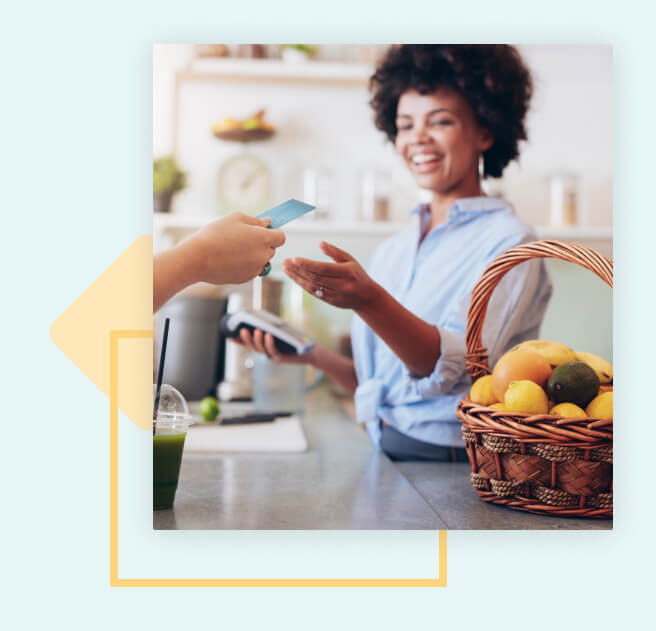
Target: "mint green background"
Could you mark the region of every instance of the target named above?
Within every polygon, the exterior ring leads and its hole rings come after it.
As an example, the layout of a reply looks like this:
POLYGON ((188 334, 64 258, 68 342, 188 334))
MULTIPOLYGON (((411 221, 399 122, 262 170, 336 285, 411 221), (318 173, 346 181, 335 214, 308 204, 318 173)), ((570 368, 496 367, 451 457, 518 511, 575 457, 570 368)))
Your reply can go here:
MULTIPOLYGON (((147 628, 330 629, 496 628, 568 629, 583 626, 609 630, 634 620, 643 627, 651 618, 654 505, 651 442, 654 421, 649 399, 653 391, 652 324, 654 317, 654 210, 653 196, 654 146, 653 18, 644 2, 626 1, 606 10, 599 3, 560 1, 530 5, 524 2, 467 3, 405 2, 383 9, 381 2, 279 3, 152 2, 96 4, 63 0, 57 3, 27 2, 4 8, 0 29, 2 95, 0 99, 0 167, 2 175, 2 354, 4 445, 0 459, 2 470, 2 621, 6 628, 147 628), (151 47, 154 42, 197 41, 300 41, 334 42, 397 41, 504 41, 546 43, 612 43, 615 48, 615 254, 617 262, 614 313, 615 414, 617 418, 615 532, 450 532, 447 589, 111 589, 108 584, 109 401, 49 342, 49 325, 136 237, 151 230, 151 47)), ((389 533, 378 554, 395 558, 418 547, 412 533, 389 533)), ((121 457, 122 480, 143 472, 148 465, 121 457)), ((167 546, 204 545, 197 533, 179 533, 167 546)), ((130 504, 141 494, 139 484, 123 484, 121 501, 130 504)), ((123 526, 131 527, 130 515, 121 515, 123 526)), ((325 554, 318 543, 317 562, 325 554)))
POLYGON ((590 271, 568 262, 550 259, 546 263, 553 283, 553 294, 540 331, 540 339, 557 340, 568 345, 577 350, 595 353, 609 361, 613 362, 612 333, 613 290, 590 271))

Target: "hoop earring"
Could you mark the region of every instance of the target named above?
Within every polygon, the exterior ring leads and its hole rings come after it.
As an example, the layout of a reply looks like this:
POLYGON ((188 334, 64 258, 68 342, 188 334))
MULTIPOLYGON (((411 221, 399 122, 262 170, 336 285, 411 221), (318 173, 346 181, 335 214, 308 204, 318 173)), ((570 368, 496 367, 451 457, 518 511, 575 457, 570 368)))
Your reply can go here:
POLYGON ((478 163, 478 176, 481 181, 485 178, 485 172, 484 155, 482 152, 479 156, 478 163))

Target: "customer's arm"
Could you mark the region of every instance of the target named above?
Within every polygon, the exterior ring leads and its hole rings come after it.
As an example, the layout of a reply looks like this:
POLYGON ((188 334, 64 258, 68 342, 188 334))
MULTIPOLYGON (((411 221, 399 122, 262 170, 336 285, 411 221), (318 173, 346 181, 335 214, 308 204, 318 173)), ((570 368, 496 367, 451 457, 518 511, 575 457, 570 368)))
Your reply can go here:
POLYGON ((159 253, 154 257, 153 276, 153 310, 157 311, 170 298, 190 284, 197 282, 207 282, 215 284, 228 284, 245 282, 258 275, 275 253, 275 249, 286 241, 282 230, 271 230, 267 228, 270 222, 269 218, 260 219, 239 213, 232 213, 205 226, 169 250, 159 253))

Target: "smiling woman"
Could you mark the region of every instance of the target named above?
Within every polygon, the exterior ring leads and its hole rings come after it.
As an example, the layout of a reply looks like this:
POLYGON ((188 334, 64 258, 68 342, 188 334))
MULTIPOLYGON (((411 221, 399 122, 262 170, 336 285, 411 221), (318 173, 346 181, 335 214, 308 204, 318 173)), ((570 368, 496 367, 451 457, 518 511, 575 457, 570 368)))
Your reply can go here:
MULTIPOLYGON (((479 124, 472 109, 464 97, 451 88, 443 87, 427 95, 414 90, 403 92, 399 100, 396 121, 397 131, 395 141, 396 148, 421 188, 432 191, 447 200, 454 197, 467 197, 480 192, 477 170, 477 165, 486 150, 492 146, 494 139, 489 130, 479 124)), ((446 205, 442 204, 439 212, 434 213, 431 227, 444 219, 446 205)))
POLYGON ((453 105, 476 126, 487 131, 494 140, 483 149, 485 166, 482 176, 500 177, 507 163, 519 156, 519 142, 527 138, 525 119, 533 91, 530 73, 516 49, 506 45, 420 45, 393 47, 370 80, 370 87, 373 93, 371 104, 375 112, 375 124, 393 143, 400 131, 406 131, 407 123, 398 124, 397 119, 402 110, 400 101, 405 93, 413 91, 426 97, 441 91, 461 97, 453 105))
MULTIPOLYGON (((431 202, 415 208, 418 224, 382 243, 375 252, 367 271, 348 253, 324 242, 320 246, 333 263, 296 258, 284 262, 285 272, 304 289, 332 306, 354 310, 352 333, 353 360, 338 355, 318 344, 308 355, 292 360, 310 362, 354 393, 358 421, 365 423, 372 439, 393 459, 465 459, 455 407, 470 385, 465 369, 465 326, 472 290, 488 263, 508 249, 536 238, 532 229, 517 218, 507 202, 481 194, 481 177, 500 175, 507 164, 518 155, 518 143, 526 137, 524 119, 532 91, 530 76, 517 51, 512 46, 405 45, 392 47, 379 64, 370 82, 376 126, 388 136, 420 188, 431 191, 431 202)), ((533 261, 518 267, 504 277, 489 303, 483 338, 492 363, 510 347, 526 339, 536 338, 552 289, 543 262, 533 261)), ((241 341, 255 350, 268 353, 275 361, 291 361, 276 351, 272 340, 257 330, 251 335, 244 333, 241 341)))

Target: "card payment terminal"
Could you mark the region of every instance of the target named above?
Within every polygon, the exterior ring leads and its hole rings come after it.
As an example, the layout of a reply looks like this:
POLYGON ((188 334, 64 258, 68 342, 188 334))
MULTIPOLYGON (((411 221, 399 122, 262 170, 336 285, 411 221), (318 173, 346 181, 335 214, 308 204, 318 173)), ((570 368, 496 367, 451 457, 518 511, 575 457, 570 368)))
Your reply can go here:
POLYGON ((316 345, 306 334, 293 327, 274 314, 262 310, 247 309, 227 314, 221 319, 221 333, 227 338, 238 338, 241 330, 245 328, 252 333, 255 329, 259 329, 266 333, 270 333, 274 338, 275 347, 282 353, 293 354, 306 354, 316 345))

